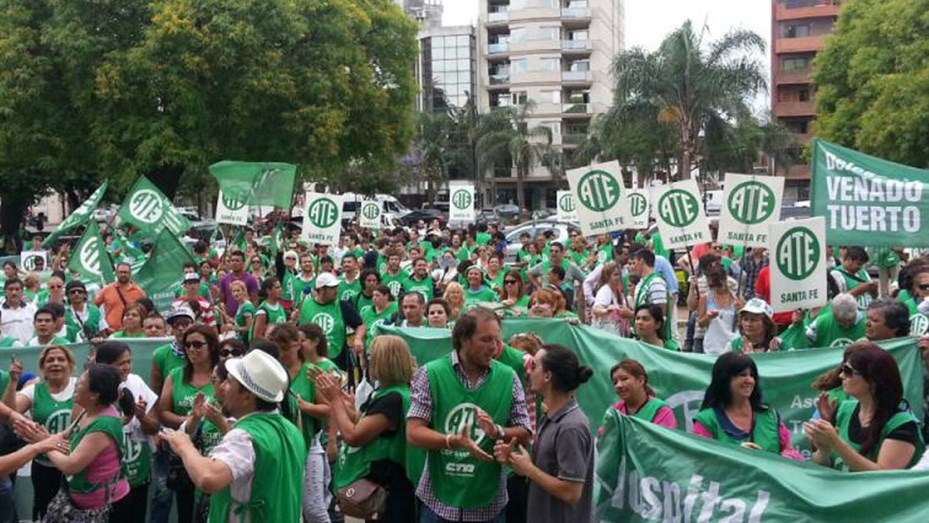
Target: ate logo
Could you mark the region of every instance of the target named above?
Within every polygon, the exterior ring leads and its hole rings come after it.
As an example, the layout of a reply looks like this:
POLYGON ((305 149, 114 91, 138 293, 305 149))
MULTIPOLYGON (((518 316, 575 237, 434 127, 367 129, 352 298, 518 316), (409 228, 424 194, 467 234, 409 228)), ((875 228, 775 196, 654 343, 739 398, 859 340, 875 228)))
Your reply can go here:
POLYGON ((34 255, 26 258, 23 263, 24 268, 28 271, 36 271, 40 261, 41 261, 44 267, 44 258, 39 255, 34 255))
POLYGON ((765 184, 754 181, 748 181, 740 184, 733 188, 728 197, 727 206, 731 216, 737 221, 745 225, 753 225, 761 223, 769 219, 775 211, 775 196, 773 191, 765 184))
POLYGON ((573 213, 576 208, 575 202, 572 193, 565 193, 559 200, 559 205, 564 213, 573 213))
POLYGON ((82 246, 78 254, 81 265, 88 271, 97 275, 101 274, 99 241, 97 237, 92 237, 82 246))
POLYGON ((327 313, 321 312, 313 316, 311 320, 314 324, 318 325, 322 331, 326 333, 327 335, 331 333, 334 326, 335 322, 332 316, 327 313))
POLYGON ((71 421, 71 409, 61 409, 54 412, 46 419, 45 426, 49 433, 54 434, 65 431, 70 423, 71 421))
POLYGON ((307 210, 307 215, 311 223, 318 228, 328 228, 334 225, 338 218, 339 209, 335 201, 327 197, 320 197, 313 202, 307 210))
POLYGON ((149 224, 154 224, 163 217, 165 211, 161 196, 155 192, 149 189, 143 189, 136 192, 132 197, 129 203, 129 212, 132 217, 141 222, 149 224))
POLYGON ((687 191, 678 189, 673 189, 664 193, 658 201, 658 212, 662 220, 669 225, 675 227, 687 227, 694 223, 699 213, 699 202, 696 197, 687 191))
POLYGON ((822 260, 822 248, 819 241, 810 229, 803 227, 795 227, 787 231, 778 242, 775 250, 776 262, 781 273, 789 279, 797 281, 807 278, 815 271, 822 260))
POLYGON ((639 217, 647 210, 647 202, 646 197, 641 193, 637 192, 629 194, 629 201, 630 211, 633 217, 639 217))
POLYGON ((447 434, 461 434, 462 430, 468 429, 471 438, 477 445, 481 444, 485 437, 485 432, 481 429, 477 419, 477 412, 478 406, 472 403, 463 403, 456 406, 446 417, 444 431, 447 434))
POLYGON ((459 189, 455 191, 452 197, 452 203, 457 209, 464 210, 470 209, 472 205, 473 199, 472 195, 470 190, 466 189, 459 189))
POLYGON ((224 206, 231 211, 236 211, 242 209, 246 204, 248 200, 248 192, 238 187, 231 187, 226 190, 222 191, 222 201, 224 206))
POLYGON ((126 453, 124 460, 130 463, 137 461, 142 452, 142 443, 137 442, 126 433, 124 431, 124 441, 126 453))
POLYGON ((600 170, 594 170, 583 175, 578 182, 577 187, 577 196, 583 206, 592 211, 599 212, 603 212, 612 208, 619 200, 621 196, 621 187, 617 181, 610 173, 600 170))
POLYGON ((929 328, 929 318, 920 313, 910 316, 910 336, 921 336, 926 333, 929 328))
POLYGON ((369 220, 375 220, 379 217, 380 213, 380 206, 375 202, 369 202, 363 204, 362 209, 362 216, 369 220))

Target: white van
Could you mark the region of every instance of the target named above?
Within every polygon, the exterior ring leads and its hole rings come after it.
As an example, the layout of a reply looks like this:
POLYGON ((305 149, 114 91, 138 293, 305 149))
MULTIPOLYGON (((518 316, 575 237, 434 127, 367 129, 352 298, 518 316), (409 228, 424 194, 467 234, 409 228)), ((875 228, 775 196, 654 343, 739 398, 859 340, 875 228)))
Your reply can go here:
MULTIPOLYGON (((373 197, 381 206, 383 218, 386 224, 394 224, 400 218, 412 211, 404 205, 392 195, 384 194, 377 194, 373 197)), ((347 221, 354 220, 357 211, 361 204, 369 196, 353 193, 344 193, 343 198, 343 209, 342 220, 347 221)))

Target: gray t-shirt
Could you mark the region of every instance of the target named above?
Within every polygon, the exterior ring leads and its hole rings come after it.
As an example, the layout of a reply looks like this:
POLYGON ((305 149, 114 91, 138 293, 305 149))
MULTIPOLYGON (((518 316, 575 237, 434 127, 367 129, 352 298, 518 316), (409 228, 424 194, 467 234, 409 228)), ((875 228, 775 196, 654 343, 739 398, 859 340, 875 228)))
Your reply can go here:
POLYGON ((546 416, 541 420, 537 439, 532 451, 532 462, 544 472, 565 481, 582 482, 583 486, 581 498, 576 504, 570 505, 545 492, 541 487, 534 483, 529 485, 527 522, 539 523, 586 522, 591 520, 592 512, 592 497, 594 468, 594 439, 589 427, 588 419, 578 405, 575 399, 550 417, 546 416))

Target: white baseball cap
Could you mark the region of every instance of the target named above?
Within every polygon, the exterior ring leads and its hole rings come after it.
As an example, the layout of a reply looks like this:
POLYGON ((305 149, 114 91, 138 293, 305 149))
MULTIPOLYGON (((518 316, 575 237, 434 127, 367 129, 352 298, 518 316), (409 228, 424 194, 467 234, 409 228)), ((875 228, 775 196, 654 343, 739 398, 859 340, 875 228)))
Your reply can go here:
POLYGON ((746 312, 764 315, 770 319, 773 318, 773 311, 769 304, 762 299, 758 298, 753 298, 746 303, 740 311, 740 312, 746 312))
POLYGON ((170 324, 173 320, 179 317, 184 316, 188 318, 193 321, 195 318, 194 314, 190 308, 186 306, 178 306, 170 309, 166 317, 166 321, 170 324))
POLYGON ((238 381, 244 387, 262 400, 275 403, 283 400, 288 384, 288 374, 277 360, 270 355, 260 350, 253 350, 241 358, 230 359, 226 363, 228 373, 238 381))
POLYGON ((339 283, 338 278, 334 274, 327 272, 321 272, 318 276, 315 282, 315 287, 318 288, 334 288, 338 287, 339 283))

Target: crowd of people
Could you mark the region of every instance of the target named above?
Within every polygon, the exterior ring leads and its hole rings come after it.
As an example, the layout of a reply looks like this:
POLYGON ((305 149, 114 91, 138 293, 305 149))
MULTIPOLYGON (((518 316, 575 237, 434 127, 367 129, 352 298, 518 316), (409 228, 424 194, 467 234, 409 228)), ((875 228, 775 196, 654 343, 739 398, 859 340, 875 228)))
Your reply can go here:
MULTIPOLYGON (((802 461, 780 414, 764 402, 753 353, 845 346, 841 364, 811 385, 821 392, 813 419, 802 425, 815 463, 853 472, 929 467, 917 405, 907 405, 896 360, 873 342, 921 334, 929 308, 929 259, 903 250, 878 252, 855 246, 837 247, 830 257, 828 304, 822 308, 774 314, 770 306, 770 274, 766 249, 727 246, 715 241, 674 254, 664 247, 660 234, 634 230, 587 239, 576 232, 560 239, 552 229, 508 247, 503 231, 490 224, 452 230, 435 222, 402 229, 374 231, 348 225, 338 246, 306 244, 295 227, 276 244, 270 227, 247 230, 224 246, 199 238, 192 249, 196 262, 185 265, 169 308, 157 311, 149 290, 133 281, 133 254, 144 251, 113 231, 104 233, 117 278, 102 287, 67 270, 67 246, 52 249, 48 272, 24 273, 13 260, 4 263, 4 298, 0 310, 0 350, 41 346, 37 369, 25 369, 17 359, 0 376, 0 419, 5 420, 0 460, 0 522, 17 521, 12 484, 17 469, 31 462, 32 520, 166 523, 174 509, 178 521, 328 522, 350 517, 387 522, 590 522, 598 419, 580 409, 575 392, 596 373, 610 377, 618 397, 610 409, 673 430, 683 429, 671 409, 649 385, 648 370, 639 361, 617 357, 612 368, 590 368, 570 349, 524 331, 504 340, 501 321, 513 318, 560 319, 640 341, 648 349, 700 353, 716 358, 701 408, 688 425, 696 435, 802 461), (427 363, 418 363, 404 338, 385 331, 384 327, 447 329, 452 352, 427 363), (148 376, 132 374, 133 339, 160 339, 148 376), (867 269, 873 255, 899 273, 882 296, 867 269), (78 361, 69 344, 91 344, 89 361, 78 361)), ((929 337, 917 342, 929 358, 929 337)))

